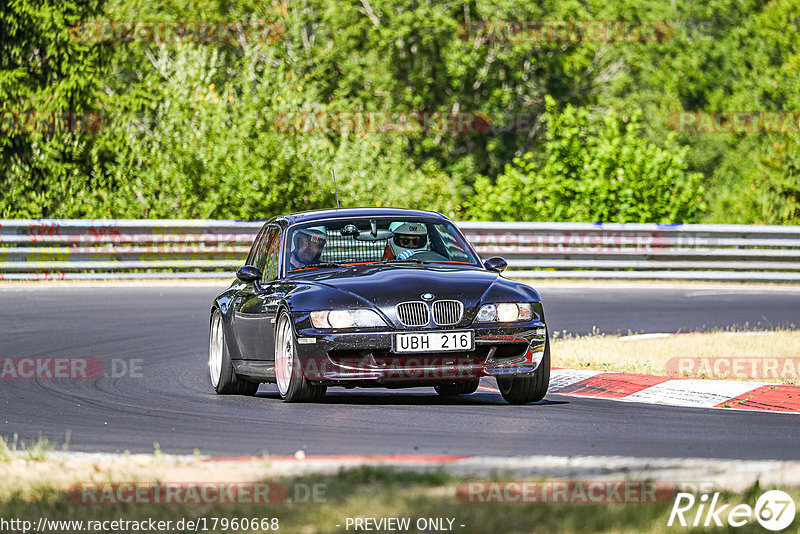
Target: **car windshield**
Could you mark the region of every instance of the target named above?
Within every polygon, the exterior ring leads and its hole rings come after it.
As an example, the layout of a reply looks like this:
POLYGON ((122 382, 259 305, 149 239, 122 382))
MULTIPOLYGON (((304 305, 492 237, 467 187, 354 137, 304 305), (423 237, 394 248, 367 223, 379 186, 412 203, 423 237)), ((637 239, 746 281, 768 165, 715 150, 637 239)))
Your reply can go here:
POLYGON ((286 272, 331 266, 386 262, 437 263, 479 266, 479 261, 460 232, 448 221, 440 219, 389 217, 364 217, 318 221, 290 228, 287 241, 286 272))

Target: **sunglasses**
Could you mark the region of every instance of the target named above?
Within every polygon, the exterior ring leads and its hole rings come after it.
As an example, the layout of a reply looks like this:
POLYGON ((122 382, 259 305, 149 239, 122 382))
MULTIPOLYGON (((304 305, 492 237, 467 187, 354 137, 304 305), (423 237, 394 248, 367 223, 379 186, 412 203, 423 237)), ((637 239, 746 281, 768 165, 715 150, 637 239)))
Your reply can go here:
POLYGON ((396 240, 399 245, 404 246, 414 246, 419 244, 421 239, 420 237, 398 237, 396 240))

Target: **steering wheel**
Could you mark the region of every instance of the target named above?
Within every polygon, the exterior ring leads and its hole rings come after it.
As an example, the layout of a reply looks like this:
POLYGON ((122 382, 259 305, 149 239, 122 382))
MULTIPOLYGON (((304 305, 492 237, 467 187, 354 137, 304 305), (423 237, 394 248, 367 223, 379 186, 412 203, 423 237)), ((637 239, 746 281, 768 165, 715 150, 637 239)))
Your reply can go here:
POLYGON ((426 250, 424 251, 420 251, 413 254, 408 258, 418 259, 422 261, 447 261, 448 258, 438 253, 433 251, 426 250))

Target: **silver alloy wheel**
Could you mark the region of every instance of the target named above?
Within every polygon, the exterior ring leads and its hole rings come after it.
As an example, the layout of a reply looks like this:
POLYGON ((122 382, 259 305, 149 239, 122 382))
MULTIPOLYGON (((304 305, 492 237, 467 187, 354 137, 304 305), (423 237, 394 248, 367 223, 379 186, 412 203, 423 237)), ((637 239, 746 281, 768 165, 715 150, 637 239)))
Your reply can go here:
POLYGON ((223 348, 223 341, 222 322, 219 313, 214 313, 211 325, 209 345, 209 358, 208 362, 211 382, 214 388, 218 387, 222 370, 223 348))
POLYGON ((293 338, 290 324, 286 316, 282 316, 279 321, 275 355, 275 370, 277 387, 281 396, 285 396, 288 390, 291 379, 294 356, 294 349, 293 338))

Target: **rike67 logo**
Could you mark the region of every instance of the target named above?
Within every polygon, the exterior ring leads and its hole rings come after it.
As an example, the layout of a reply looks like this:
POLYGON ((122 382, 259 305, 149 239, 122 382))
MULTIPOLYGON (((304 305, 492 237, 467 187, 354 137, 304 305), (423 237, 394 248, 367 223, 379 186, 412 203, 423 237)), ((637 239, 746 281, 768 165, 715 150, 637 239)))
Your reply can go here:
POLYGON ((694 494, 681 492, 677 494, 667 525, 672 526, 676 524, 684 527, 713 526, 722 527, 726 523, 731 527, 741 527, 755 520, 764 528, 771 531, 782 531, 791 525, 795 517, 795 504, 791 496, 781 490, 771 490, 762 494, 758 499, 754 508, 747 504, 739 504, 731 508, 731 504, 719 504, 720 493, 716 492, 711 495, 704 493, 697 499, 694 494))

